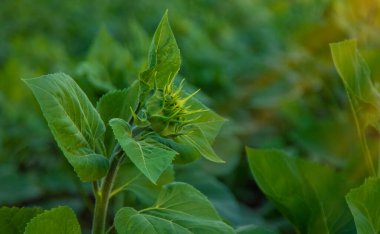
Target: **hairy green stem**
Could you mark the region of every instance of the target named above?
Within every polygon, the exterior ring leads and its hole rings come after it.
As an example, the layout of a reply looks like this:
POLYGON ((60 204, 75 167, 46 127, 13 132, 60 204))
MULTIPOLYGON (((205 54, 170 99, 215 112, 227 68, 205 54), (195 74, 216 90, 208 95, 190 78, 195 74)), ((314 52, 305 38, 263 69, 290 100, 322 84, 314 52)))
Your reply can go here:
MULTIPOLYGON (((92 230, 92 234, 104 234, 105 232, 107 214, 109 201, 110 199, 110 195, 113 185, 119 166, 120 162, 122 161, 123 155, 122 153, 118 152, 111 159, 111 164, 108 172, 106 176, 100 189, 96 192, 97 189, 94 189, 95 199, 95 206, 93 220, 92 230)), ((96 186, 93 187, 96 188, 96 186)))

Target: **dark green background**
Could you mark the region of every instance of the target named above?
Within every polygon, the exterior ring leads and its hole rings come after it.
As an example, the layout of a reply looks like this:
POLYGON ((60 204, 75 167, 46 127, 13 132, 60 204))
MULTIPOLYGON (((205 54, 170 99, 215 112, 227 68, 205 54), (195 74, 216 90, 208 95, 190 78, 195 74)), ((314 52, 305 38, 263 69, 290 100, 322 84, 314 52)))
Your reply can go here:
MULTIPOLYGON (((169 9, 169 17, 182 57, 181 75, 195 88, 201 88, 203 101, 218 113, 230 120, 223 129, 215 145, 215 150, 228 162, 222 166, 203 161, 187 167, 177 168, 177 179, 191 183, 207 195, 224 218, 234 227, 250 224, 257 224, 282 233, 292 233, 292 227, 265 198, 255 184, 249 171, 244 146, 280 148, 293 154, 334 167, 338 170, 350 168, 348 177, 353 183, 363 178, 366 173, 357 143, 357 138, 343 87, 333 65, 328 44, 348 38, 357 38, 362 52, 370 66, 375 82, 379 74, 379 5, 370 1, 352 1, 348 4, 331 0, 296 0, 292 1, 254 0, 157 1, 151 0, 129 1, 114 0, 110 1, 2 0, 0 4, 0 206, 41 206, 47 208, 66 203, 75 209, 86 232, 91 222, 91 188, 80 183, 54 142, 36 102, 21 80, 59 71, 69 74, 78 81, 94 101, 107 90, 84 80, 80 64, 89 59, 91 47, 99 31, 103 26, 112 36, 118 45, 105 45, 99 52, 112 57, 107 65, 111 74, 126 79, 115 84, 116 89, 128 86, 130 80, 134 79, 145 65, 149 46, 154 31, 165 10, 169 9), (116 65, 121 59, 126 66, 116 65)), ((369 132, 371 139, 376 140, 378 136, 369 132)))

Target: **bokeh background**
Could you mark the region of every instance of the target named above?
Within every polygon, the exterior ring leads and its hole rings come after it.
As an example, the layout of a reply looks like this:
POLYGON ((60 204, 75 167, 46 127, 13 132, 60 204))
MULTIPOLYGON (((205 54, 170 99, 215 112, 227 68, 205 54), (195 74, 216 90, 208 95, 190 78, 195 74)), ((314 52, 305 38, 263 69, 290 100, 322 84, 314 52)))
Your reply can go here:
MULTIPOLYGON (((219 166, 202 160, 189 166, 177 168, 175 178, 192 184, 208 196, 226 221, 235 227, 256 224, 281 233, 293 233, 291 226, 262 194, 252 178, 246 161, 245 146, 284 149, 293 155, 333 166, 338 170, 350 168, 348 177, 353 184, 366 174, 344 89, 334 68, 329 49, 329 43, 357 37, 360 49, 371 69, 375 82, 380 72, 380 29, 380 0, 294 0, 290 1, 270 0, 167 0, 141 0, 137 1, 105 0, 82 1, 70 0, 0 0, 0 206, 39 206, 47 208, 65 204, 75 209, 86 234, 91 224, 91 187, 87 184, 81 184, 57 147, 35 100, 21 80, 60 71, 70 74, 89 95, 94 104, 100 96, 111 89, 128 87, 146 64, 149 45, 155 29, 165 10, 169 9, 169 17, 182 57, 180 76, 185 77, 190 87, 202 89, 200 97, 210 107, 229 120, 215 143, 215 149, 228 163, 219 166)), ((378 135, 368 132, 373 140, 378 140, 378 135)))

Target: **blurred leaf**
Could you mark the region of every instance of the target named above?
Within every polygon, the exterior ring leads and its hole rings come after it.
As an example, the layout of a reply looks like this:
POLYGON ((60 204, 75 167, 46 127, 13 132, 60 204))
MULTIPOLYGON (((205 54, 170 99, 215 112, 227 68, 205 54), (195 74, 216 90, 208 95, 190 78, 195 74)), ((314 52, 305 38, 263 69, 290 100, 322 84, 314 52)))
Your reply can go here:
POLYGON ((363 118, 364 126, 371 125, 380 131, 379 121, 380 111, 380 94, 372 82, 370 75, 370 71, 367 64, 361 56, 357 49, 357 40, 346 40, 346 41, 330 44, 332 54, 335 66, 339 74, 348 93, 353 100, 350 100, 354 108, 354 114, 356 114, 363 118))
POLYGON ((354 117, 361 144, 367 165, 369 173, 374 176, 376 173, 373 161, 367 145, 364 132, 368 126, 372 126, 380 133, 380 94, 372 82, 370 75, 370 71, 367 64, 361 56, 357 49, 357 44, 356 40, 346 40, 346 41, 330 44, 332 54, 335 66, 342 80, 347 92, 354 117))
POLYGON ((129 158, 136 166, 151 182, 156 183, 161 174, 170 166, 172 161, 174 157, 177 153, 171 149, 151 139, 135 140, 132 136, 132 132, 130 127, 127 122, 121 119, 112 119, 110 123, 116 138, 126 154, 129 158))
POLYGON ((275 232, 271 231, 261 227, 259 227, 255 225, 250 225, 246 226, 240 227, 236 230, 237 234, 275 234, 275 232))
POLYGON ((140 78, 146 83, 153 87, 155 82, 158 88, 162 88, 173 81, 179 70, 181 61, 179 48, 178 47, 174 36, 169 24, 168 17, 168 13, 166 12, 157 28, 155 33, 149 50, 148 61, 148 69, 141 73, 140 78))
MULTIPOLYGON (((104 95, 100 98, 97 104, 97 109, 104 122, 108 123, 110 119, 115 118, 119 118, 123 119, 128 122, 131 118, 131 109, 135 110, 138 104, 139 86, 138 82, 135 82, 132 86, 127 89, 121 90, 115 90, 111 91, 104 95)), ((114 145, 115 147, 115 141, 111 130, 107 125, 105 136, 105 140, 108 152, 107 151, 107 155, 111 155, 114 145)))
POLYGON ((105 126, 100 116, 87 97, 72 78, 62 73, 58 73, 30 79, 24 81, 33 92, 38 101, 52 133, 64 154, 82 181, 92 181, 100 178, 104 176, 108 169, 108 160, 103 156, 95 153, 95 149, 101 146, 105 130, 105 126))
POLYGON ((6 207, 2 207, 1 209, 0 207, 0 223, 1 231, 2 233, 13 234, 23 234, 26 226, 29 221, 34 217, 39 214, 43 212, 43 210, 39 208, 18 208, 14 207, 10 208, 6 207))
POLYGON ((234 233, 233 229, 223 222, 205 196, 188 184, 176 182, 165 186, 161 192, 155 205, 149 208, 139 211, 128 207, 120 209, 115 216, 115 226, 118 233, 193 233, 234 233))
POLYGON ((77 73, 89 81, 96 88, 103 91, 109 91, 118 88, 122 88, 126 86, 127 72, 132 72, 132 57, 127 49, 125 48, 111 36, 105 26, 103 25, 100 29, 96 38, 92 45, 85 62, 81 63, 77 69, 77 73))
POLYGON ((26 199, 35 198, 41 195, 42 191, 34 182, 36 178, 33 174, 19 173, 14 165, 0 165, 0 191, 4 191, 0 193, 0 204, 15 204, 21 202, 26 199), (21 194, 20 191, 24 191, 21 194))
POLYGON ((25 229, 25 234, 61 233, 62 234, 80 234, 81 232, 80 226, 77 219, 75 214, 70 207, 59 207, 58 208, 54 208, 43 213, 38 215, 30 221, 27 225, 25 229))
POLYGON ((79 76, 83 76, 88 80, 91 85, 103 91, 109 91, 115 89, 115 88, 112 83, 108 73, 105 66, 102 64, 94 62, 90 63, 91 62, 82 62, 79 67, 78 66, 77 72, 79 76))
POLYGON ((357 188, 351 190, 346 197, 347 202, 354 217, 355 222, 358 234, 379 233, 380 231, 380 207, 378 202, 378 198, 380 195, 380 180, 377 178, 368 178, 363 185, 357 188))
POLYGON ((280 151, 272 150, 263 150, 247 148, 248 159, 251 170, 257 183, 266 196, 275 203, 276 207, 289 219, 300 233, 352 233, 353 229, 353 223, 347 205, 344 201, 344 196, 348 189, 344 179, 338 174, 329 168, 300 159, 290 157, 280 151))

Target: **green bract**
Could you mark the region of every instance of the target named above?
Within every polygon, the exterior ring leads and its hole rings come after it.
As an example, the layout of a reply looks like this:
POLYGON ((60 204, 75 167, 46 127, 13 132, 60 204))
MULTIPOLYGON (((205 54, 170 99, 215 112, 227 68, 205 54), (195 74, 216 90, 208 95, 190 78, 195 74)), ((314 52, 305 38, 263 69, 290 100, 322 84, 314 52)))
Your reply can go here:
POLYGON ((176 89, 173 87, 172 82, 166 85, 163 90, 156 87, 151 94, 146 100, 145 106, 143 110, 147 115, 147 120, 151 124, 151 128, 162 136, 165 137, 173 138, 179 135, 185 134, 183 127, 196 121, 198 117, 194 117, 195 114, 207 111, 200 109, 194 109, 187 103, 197 92, 194 93, 185 97, 184 96, 182 91, 183 87, 183 81, 180 86, 176 89))

